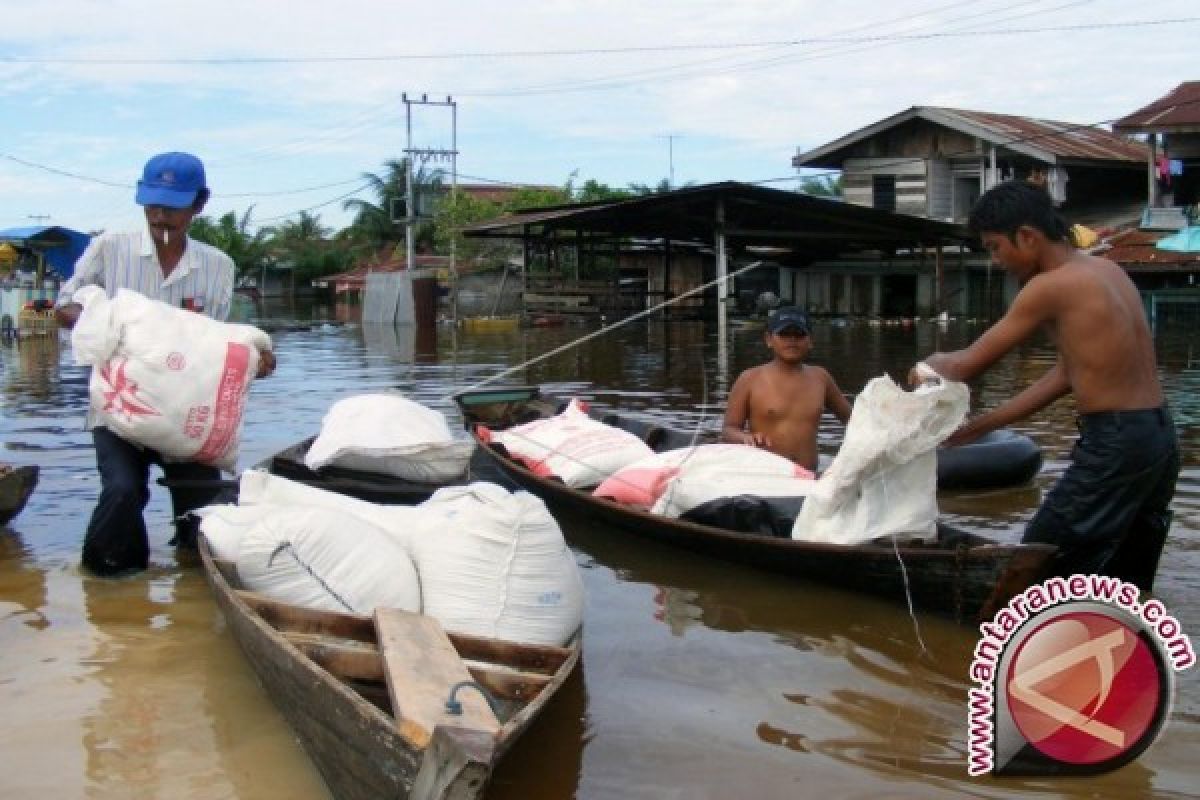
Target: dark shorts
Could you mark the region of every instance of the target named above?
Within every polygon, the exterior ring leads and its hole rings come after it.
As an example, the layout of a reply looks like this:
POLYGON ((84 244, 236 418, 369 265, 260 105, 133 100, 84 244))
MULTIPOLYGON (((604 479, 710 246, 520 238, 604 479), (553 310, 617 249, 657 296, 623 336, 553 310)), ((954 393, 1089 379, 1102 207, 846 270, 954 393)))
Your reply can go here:
POLYGON ((1149 591, 1172 517, 1169 508, 1181 466, 1175 428, 1169 410, 1164 408, 1084 414, 1077 419, 1080 435, 1072 453, 1072 463, 1046 497, 1025 531, 1023 542, 1044 542, 1060 546, 1056 569, 1058 575, 1098 573, 1118 577, 1149 591))

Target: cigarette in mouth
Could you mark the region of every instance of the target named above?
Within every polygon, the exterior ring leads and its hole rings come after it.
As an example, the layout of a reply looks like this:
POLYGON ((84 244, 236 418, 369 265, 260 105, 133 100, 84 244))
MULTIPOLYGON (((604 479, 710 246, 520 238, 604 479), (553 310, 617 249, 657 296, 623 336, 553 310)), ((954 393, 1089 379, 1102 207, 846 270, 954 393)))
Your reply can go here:
POLYGON ((163 242, 164 246, 169 245, 169 231, 165 230, 163 232, 163 242))

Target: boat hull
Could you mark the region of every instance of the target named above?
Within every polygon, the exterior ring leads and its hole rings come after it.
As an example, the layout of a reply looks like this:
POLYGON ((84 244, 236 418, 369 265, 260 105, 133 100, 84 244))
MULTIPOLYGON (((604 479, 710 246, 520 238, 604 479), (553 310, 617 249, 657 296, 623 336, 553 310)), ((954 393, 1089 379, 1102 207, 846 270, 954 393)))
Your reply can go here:
MULTIPOLYGON (((539 476, 477 436, 480 453, 518 485, 543 498, 552 508, 567 509, 640 538, 657 541, 715 558, 871 594, 949 616, 964 623, 989 618, 1017 593, 1051 575, 1055 547, 1048 545, 1003 544, 941 524, 934 544, 900 540, 851 546, 819 543, 740 532, 654 514, 571 488, 556 479, 539 476)), ((556 406, 530 389, 524 400, 511 390, 493 390, 458 399, 469 428, 475 421, 502 428, 504 420, 523 421, 548 413, 556 406)), ((634 430, 653 443, 680 446, 681 435, 635 421, 617 426, 634 430)), ((619 417, 609 413, 600 417, 612 425, 619 417)))
POLYGON ((481 797, 496 761, 560 689, 579 661, 579 635, 568 648, 551 648, 469 637, 451 637, 466 648, 461 657, 475 665, 471 674, 495 693, 507 690, 509 715, 497 735, 439 723, 420 747, 406 736, 391 709, 395 707, 386 660, 380 655, 379 638, 372 618, 287 606, 238 589, 235 567, 215 560, 202 536, 199 548, 207 579, 228 626, 254 672, 323 777, 333 797, 342 800, 469 798, 481 797), (500 685, 491 684, 476 670, 491 656, 502 666, 500 685))
POLYGON ((37 485, 39 477, 39 467, 34 465, 27 465, 12 468, 0 475, 0 525, 5 525, 22 511, 37 485))

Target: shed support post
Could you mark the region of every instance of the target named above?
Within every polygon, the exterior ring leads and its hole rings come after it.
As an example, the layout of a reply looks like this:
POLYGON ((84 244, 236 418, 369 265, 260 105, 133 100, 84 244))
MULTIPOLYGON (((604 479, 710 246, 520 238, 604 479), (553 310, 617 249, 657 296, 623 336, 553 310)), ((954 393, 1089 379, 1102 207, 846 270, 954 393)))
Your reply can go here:
POLYGON ((728 293, 727 279, 728 273, 725 228, 725 212, 723 200, 718 200, 716 211, 716 259, 717 299, 718 352, 717 367, 717 376, 718 390, 724 394, 728 385, 727 301, 728 293))

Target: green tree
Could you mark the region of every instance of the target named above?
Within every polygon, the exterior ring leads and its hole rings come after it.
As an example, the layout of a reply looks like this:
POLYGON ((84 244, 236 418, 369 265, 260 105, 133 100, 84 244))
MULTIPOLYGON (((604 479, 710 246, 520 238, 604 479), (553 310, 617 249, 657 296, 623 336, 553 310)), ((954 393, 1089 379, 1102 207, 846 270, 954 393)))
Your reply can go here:
POLYGON ((820 197, 839 198, 843 195, 842 175, 818 175, 802 177, 798 191, 804 194, 820 197))
MULTIPOLYGON (((351 225, 351 237, 362 251, 376 252, 385 246, 405 241, 406 227, 401 219, 405 205, 407 159, 392 159, 385 162, 384 174, 364 173, 363 177, 375 199, 350 198, 343 202, 343 207, 356 213, 351 225)), ((437 204, 427 202, 429 197, 437 195, 441 189, 444 176, 442 170, 428 170, 423 166, 414 172, 413 182, 418 208, 437 204)), ((414 239, 417 250, 428 249, 434 243, 434 226, 428 221, 417 224, 414 239)))
POLYGON ((269 245, 270 229, 264 228, 250 232, 253 205, 239 217, 235 212, 228 212, 215 221, 204 215, 193 220, 189 234, 192 238, 211 245, 223 251, 233 259, 239 276, 247 273, 256 274, 270 259, 269 245))

